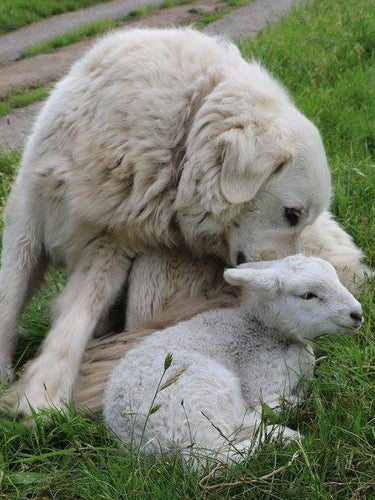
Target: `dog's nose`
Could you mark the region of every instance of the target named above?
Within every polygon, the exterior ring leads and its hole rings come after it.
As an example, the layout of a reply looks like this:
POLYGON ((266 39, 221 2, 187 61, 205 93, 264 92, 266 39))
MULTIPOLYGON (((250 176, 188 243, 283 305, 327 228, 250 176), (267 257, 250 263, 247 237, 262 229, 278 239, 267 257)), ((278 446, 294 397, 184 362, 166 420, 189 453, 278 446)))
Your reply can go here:
POLYGON ((237 266, 241 264, 243 264, 247 262, 247 261, 246 257, 244 253, 240 251, 237 255, 236 262, 237 266))
POLYGON ((358 324, 362 323, 363 317, 364 316, 360 313, 356 312, 352 312, 350 315, 351 319, 356 323, 358 324))

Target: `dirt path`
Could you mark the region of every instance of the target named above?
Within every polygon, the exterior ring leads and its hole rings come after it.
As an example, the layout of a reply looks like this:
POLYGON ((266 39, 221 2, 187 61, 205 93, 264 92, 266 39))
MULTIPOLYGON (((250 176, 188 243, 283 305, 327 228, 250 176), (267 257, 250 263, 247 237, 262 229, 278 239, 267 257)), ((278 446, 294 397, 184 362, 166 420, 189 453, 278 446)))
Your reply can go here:
POLYGON ((6 95, 12 91, 41 86, 57 80, 67 72, 72 63, 82 55, 92 44, 94 40, 87 40, 71 45, 52 53, 38 55, 32 58, 11 62, 0 67, 0 99, 3 99, 6 95))
POLYGON ((17 148, 22 147, 26 138, 29 134, 33 124, 44 102, 39 102, 28 106, 17 109, 7 115, 0 118, 0 146, 4 146, 12 148, 17 148))
MULTIPOLYGON (((88 40, 67 47, 52 54, 41 55, 27 60, 16 61, 0 68, 0 97, 16 86, 21 87, 39 86, 57 79, 64 74, 75 60, 92 45, 93 40, 88 40)), ((254 36, 258 31, 275 22, 295 5, 300 4, 307 0, 255 0, 248 5, 233 11, 228 15, 206 27, 205 32, 214 33, 235 39, 254 36)), ((14 111, 5 116, 0 118, 0 143, 12 148, 21 148, 43 103, 38 103, 14 111)), ((148 16, 137 25, 160 27, 182 24, 188 19, 192 20, 194 15, 191 10, 202 12, 213 12, 220 7, 215 0, 200 0, 191 5, 187 5, 160 10, 148 16)))
POLYGON ((295 6, 299 4, 306 3, 306 0, 254 0, 253 2, 241 8, 235 10, 217 21, 210 24, 206 27, 205 31, 209 33, 221 35, 233 39, 239 39, 252 37, 258 32, 263 29, 269 24, 275 24, 281 17, 285 15, 295 6))

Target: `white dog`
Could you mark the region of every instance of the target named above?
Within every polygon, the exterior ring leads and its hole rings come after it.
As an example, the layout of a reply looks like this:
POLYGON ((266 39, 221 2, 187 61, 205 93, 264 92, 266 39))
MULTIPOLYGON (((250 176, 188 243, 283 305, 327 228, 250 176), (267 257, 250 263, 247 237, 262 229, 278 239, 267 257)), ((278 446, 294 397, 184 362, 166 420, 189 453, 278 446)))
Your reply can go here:
POLYGON ((258 63, 245 61, 235 46, 188 29, 123 31, 105 38, 74 65, 68 75, 58 84, 45 105, 26 147, 21 167, 6 210, 0 285, 0 369, 2 379, 9 374, 20 318, 26 302, 33 294, 49 262, 67 267, 69 279, 57 302, 52 327, 37 359, 28 366, 11 394, 19 396, 19 411, 29 413, 29 407, 59 406, 70 397, 83 352, 99 319, 114 301, 125 281, 133 257, 156 247, 188 246, 194 255, 216 255, 233 264, 245 260, 267 259, 296 253, 300 232, 328 207, 330 196, 330 174, 318 129, 297 110, 285 91, 258 63))

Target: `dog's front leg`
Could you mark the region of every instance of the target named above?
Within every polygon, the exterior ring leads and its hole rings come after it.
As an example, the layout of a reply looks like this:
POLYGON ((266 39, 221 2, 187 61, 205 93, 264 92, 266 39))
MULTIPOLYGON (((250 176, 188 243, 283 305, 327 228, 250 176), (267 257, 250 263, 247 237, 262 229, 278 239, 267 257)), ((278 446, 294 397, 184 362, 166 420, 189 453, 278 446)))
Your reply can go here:
POLYGON ((102 236, 93 242, 86 249, 58 299, 57 315, 50 331, 43 345, 40 355, 27 366, 19 381, 11 388, 5 401, 21 414, 30 414, 30 408, 39 409, 47 407, 54 407, 61 408, 65 402, 70 400, 73 385, 77 375, 82 355, 89 340, 102 313, 112 305, 125 279, 130 267, 130 260, 119 250, 114 242, 108 236, 102 236))

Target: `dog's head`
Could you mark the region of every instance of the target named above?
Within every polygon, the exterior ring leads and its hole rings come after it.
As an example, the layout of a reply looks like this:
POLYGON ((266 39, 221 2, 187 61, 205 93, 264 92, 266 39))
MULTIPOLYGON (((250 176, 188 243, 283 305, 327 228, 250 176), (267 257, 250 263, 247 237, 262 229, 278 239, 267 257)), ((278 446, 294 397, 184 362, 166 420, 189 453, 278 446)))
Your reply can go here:
POLYGON ((330 174, 320 134, 314 125, 297 110, 285 92, 259 65, 252 64, 252 72, 256 83, 249 86, 237 79, 230 79, 220 83, 206 96, 194 119, 187 141, 186 153, 176 201, 180 214, 180 224, 185 233, 191 233, 190 240, 201 234, 209 235, 224 234, 228 247, 227 259, 233 264, 249 261, 280 258, 297 252, 300 233, 306 225, 312 223, 320 213, 329 206, 331 188, 330 174))
MULTIPOLYGON (((299 237, 304 227, 313 222, 322 211, 328 208, 331 190, 330 175, 320 135, 314 125, 297 111, 290 109, 277 118, 263 136, 259 137, 255 148, 257 152, 253 161, 244 171, 248 177, 240 188, 240 181, 231 181, 230 176, 221 178, 221 189, 227 200, 235 204, 243 204, 242 210, 231 222, 226 232, 230 255, 230 261, 237 264, 247 261, 281 258, 299 252, 299 237), (251 189, 247 194, 246 185, 251 183, 251 189), (278 137, 278 130, 283 132, 278 137), (252 184, 250 178, 256 179, 252 184)), ((232 161, 229 166, 223 161, 223 171, 231 169, 232 161)))

